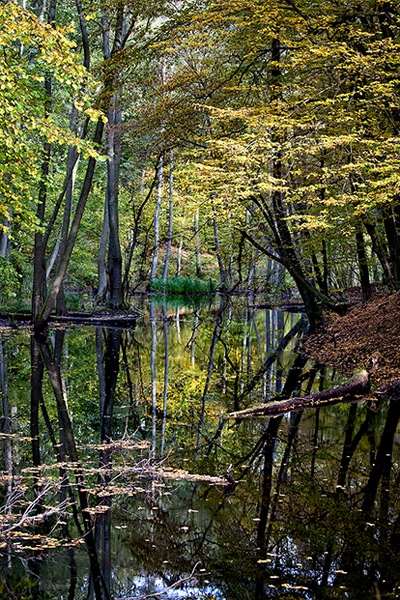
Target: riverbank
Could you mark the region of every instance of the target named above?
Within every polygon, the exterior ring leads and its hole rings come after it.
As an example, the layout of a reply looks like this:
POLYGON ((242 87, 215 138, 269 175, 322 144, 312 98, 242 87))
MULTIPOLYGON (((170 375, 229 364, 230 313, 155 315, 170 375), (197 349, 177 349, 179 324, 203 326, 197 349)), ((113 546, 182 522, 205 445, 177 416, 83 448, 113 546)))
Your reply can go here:
POLYGON ((344 316, 329 314, 316 332, 308 337, 303 348, 306 355, 319 362, 333 366, 350 375, 357 369, 370 368, 372 357, 379 353, 379 359, 377 368, 371 375, 371 386, 379 388, 400 378, 400 291, 390 295, 376 293, 368 302, 357 304, 350 308, 344 316))

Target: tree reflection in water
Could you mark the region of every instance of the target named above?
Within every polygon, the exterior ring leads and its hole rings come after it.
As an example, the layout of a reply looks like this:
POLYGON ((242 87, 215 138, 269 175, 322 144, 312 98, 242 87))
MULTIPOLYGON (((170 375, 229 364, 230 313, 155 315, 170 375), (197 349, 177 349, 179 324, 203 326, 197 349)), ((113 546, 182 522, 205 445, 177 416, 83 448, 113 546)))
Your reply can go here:
POLYGON ((197 307, 194 311, 152 303, 133 331, 109 328, 56 330, 38 340, 22 331, 3 332, 0 345, 0 378, 2 405, 1 539, 1 598, 125 599, 130 598, 222 598, 232 600, 274 598, 394 598, 400 590, 399 548, 400 532, 398 423, 400 416, 400 403, 382 398, 378 406, 355 403, 301 411, 276 418, 231 422, 224 415, 278 395, 281 399, 333 384, 333 374, 322 366, 309 364, 296 350, 305 326, 299 315, 277 315, 251 307, 233 306, 222 299, 217 308, 197 307))

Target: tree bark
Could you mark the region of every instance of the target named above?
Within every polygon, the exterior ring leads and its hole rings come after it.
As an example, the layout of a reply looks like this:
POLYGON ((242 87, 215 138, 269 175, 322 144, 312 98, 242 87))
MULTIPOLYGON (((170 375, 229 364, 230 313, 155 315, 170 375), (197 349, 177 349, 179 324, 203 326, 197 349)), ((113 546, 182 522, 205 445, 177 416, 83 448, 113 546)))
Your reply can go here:
POLYGON ((348 400, 352 400, 359 395, 365 395, 369 390, 369 373, 365 370, 361 370, 345 383, 332 389, 319 392, 315 392, 305 397, 293 397, 288 399, 273 401, 266 404, 228 414, 228 418, 251 418, 261 416, 278 416, 290 411, 302 410, 306 408, 314 408, 333 403, 348 400))
POLYGON ((370 281, 368 264, 366 252, 365 242, 362 230, 359 228, 356 232, 356 239, 357 253, 359 268, 360 280, 362 292, 363 300, 366 301, 371 297, 372 291, 370 281))
POLYGON ((113 308, 120 308, 123 303, 122 274, 122 258, 119 235, 119 210, 118 206, 119 186, 119 176, 121 153, 121 149, 120 140, 121 134, 120 130, 122 118, 121 108, 118 93, 115 93, 111 101, 111 106, 108 112, 108 122, 106 140, 108 160, 107 165, 107 177, 106 198, 108 209, 109 233, 108 260, 108 280, 110 296, 110 303, 113 308))
POLYGON ((385 230, 388 244, 390 258, 394 280, 394 284, 396 289, 400 289, 400 239, 397 230, 395 221, 392 215, 388 215, 384 221, 385 230))
POLYGON ((394 279, 392 270, 387 253, 387 248, 384 247, 380 241, 374 224, 366 222, 365 227, 371 240, 373 250, 378 258, 380 264, 382 268, 383 274, 383 282, 388 285, 392 288, 394 288, 394 279))
POLYGON ((109 232, 108 201, 106 197, 104 206, 103 221, 102 234, 101 234, 99 250, 98 261, 98 283, 97 298, 100 303, 106 299, 107 289, 107 278, 106 261, 109 232))
MULTIPOLYGON (((77 237, 81 220, 85 209, 87 200, 91 189, 96 162, 96 158, 90 157, 80 195, 75 211, 74 217, 69 234, 64 255, 61 260, 59 267, 53 282, 52 288, 47 298, 42 311, 39 314, 33 313, 33 320, 39 329, 47 321, 52 311, 64 279, 69 262, 77 237)), ((101 140, 104 126, 103 120, 99 119, 97 125, 94 137, 94 142, 98 144, 101 140)))
POLYGON ((164 282, 167 278, 172 244, 173 226, 173 172, 174 166, 173 151, 171 148, 169 155, 169 198, 168 225, 167 242, 164 265, 162 280, 163 278, 164 282))
POLYGON ((194 221, 195 246, 196 264, 196 277, 200 278, 202 273, 201 270, 201 260, 200 249, 199 226, 199 212, 200 211, 196 210, 194 221))
POLYGON ((226 287, 226 271, 224 266, 222 257, 221 252, 221 247, 219 238, 217 218, 216 217, 216 210, 214 205, 212 206, 213 214, 213 224, 214 240, 218 265, 219 266, 220 282, 219 289, 224 291, 226 287))
POLYGON ((150 280, 155 279, 157 270, 160 241, 159 229, 160 223, 160 212, 162 195, 163 179, 163 157, 161 154, 158 166, 158 176, 157 193, 155 210, 154 223, 154 249, 151 269, 150 276, 150 280))
MULTIPOLYGON (((38 319, 46 296, 46 272, 45 253, 46 245, 43 232, 39 230, 35 233, 34 244, 34 255, 33 268, 34 266, 32 297, 32 318, 35 323, 38 319)), ((36 213, 39 224, 44 224, 47 194, 47 179, 49 172, 50 157, 51 151, 51 147, 49 143, 45 143, 43 152, 42 171, 42 176, 39 188, 39 195, 36 213)), ((47 87, 47 94, 51 93, 51 83, 46 79, 47 87)))

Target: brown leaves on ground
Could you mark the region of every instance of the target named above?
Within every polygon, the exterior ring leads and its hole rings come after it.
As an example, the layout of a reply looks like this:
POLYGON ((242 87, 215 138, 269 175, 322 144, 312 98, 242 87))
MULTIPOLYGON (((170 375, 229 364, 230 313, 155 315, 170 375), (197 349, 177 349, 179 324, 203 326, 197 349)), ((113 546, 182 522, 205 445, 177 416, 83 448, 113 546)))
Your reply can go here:
POLYGON ((312 335, 307 339, 303 348, 306 355, 318 362, 328 364, 336 367, 345 373, 350 374, 356 369, 364 368, 371 369, 371 361, 378 351, 380 353, 377 370, 371 373, 371 382, 373 386, 380 387, 392 381, 400 379, 400 292, 387 296, 378 295, 364 304, 352 307, 344 316, 329 315, 319 331, 312 335))

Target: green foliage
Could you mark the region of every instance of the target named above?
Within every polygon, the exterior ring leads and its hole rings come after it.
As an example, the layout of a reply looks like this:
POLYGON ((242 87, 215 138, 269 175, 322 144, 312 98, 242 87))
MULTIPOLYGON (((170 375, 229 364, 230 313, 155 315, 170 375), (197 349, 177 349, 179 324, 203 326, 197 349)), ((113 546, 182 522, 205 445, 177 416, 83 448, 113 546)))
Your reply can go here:
POLYGON ((16 298, 18 289, 20 285, 21 276, 17 273, 12 264, 3 257, 0 256, 0 303, 16 298))
POLYGON ((46 142, 62 146, 76 146, 84 155, 99 156, 91 144, 79 138, 69 130, 68 123, 60 121, 59 112, 53 114, 44 87, 45 76, 51 76, 83 115, 96 120, 101 113, 92 109, 90 97, 82 91, 92 84, 91 78, 75 53, 75 43, 70 39, 71 27, 50 26, 38 19, 31 11, 22 9, 13 1, 0 6, 0 19, 2 24, 0 38, 0 216, 9 219, 11 212, 14 222, 33 228, 38 225, 34 213, 34 201, 41 174, 41 155, 38 149, 46 142))
MULTIPOLYGON (((136 241, 128 280, 133 288, 147 280, 153 249, 152 229, 154 205, 150 191, 160 153, 164 155, 164 179, 160 217, 160 262, 166 245, 168 221, 168 152, 173 149, 173 231, 170 272, 186 276, 188 281, 150 282, 150 289, 169 294, 204 293, 216 288, 208 285, 208 277, 215 278, 222 263, 228 289, 251 278, 253 286, 264 286, 267 258, 240 237, 243 230, 279 260, 288 244, 278 237, 277 219, 288 228, 298 263, 314 280, 316 264, 333 286, 351 281, 357 266, 354 232, 366 222, 375 223, 384 249, 385 243, 384 217, 397 205, 400 187, 398 74, 400 66, 399 19, 386 3, 370 0, 311 3, 307 0, 279 2, 213 0, 204 4, 186 3, 178 9, 162 2, 137 4, 138 16, 121 51, 104 61, 97 24, 108 21, 111 44, 119 16, 131 19, 129 3, 110 5, 86 4, 82 17, 89 34, 92 74, 83 67, 79 22, 70 5, 58 5, 56 22, 50 25, 15 3, 1 5, 0 64, 0 217, 13 219, 14 240, 23 228, 38 229, 35 206, 41 184, 47 188, 45 226, 64 183, 66 148, 75 145, 84 157, 97 155, 98 150, 70 130, 69 116, 72 103, 78 108, 77 132, 84 118, 98 119, 99 113, 92 106, 106 106, 116 91, 121 112, 121 160, 118 185, 119 221, 123 272, 133 237, 136 241), (49 175, 43 179, 41 149, 46 142, 52 145, 49 175), (51 99, 45 89, 45 79, 52 80, 51 99), (103 84, 94 91, 92 72, 103 84), (273 56, 272 43, 279 44, 279 55, 273 56), (215 239, 214 223, 218 228, 219 244, 215 239), (195 214, 200 222, 194 234, 195 214), (277 211, 276 194, 283 206, 277 211), (199 247, 203 260, 196 260, 199 247)), ((70 287, 96 286, 98 248, 103 219, 106 170, 97 172, 66 280, 70 287)), ((87 164, 82 159, 75 174, 73 199, 76 203, 87 164)), ((61 210, 49 239, 47 258, 58 237, 61 225, 61 210)), ((30 240, 14 246, 13 253, 31 254, 30 240)), ((26 267, 17 266, 25 281, 33 276, 26 267)))
POLYGON ((149 285, 150 290, 156 292, 162 292, 167 295, 192 294, 203 294, 212 293, 216 291, 218 285, 216 281, 211 279, 207 280, 195 279, 188 277, 176 277, 174 278, 167 278, 166 280, 158 279, 154 279, 150 280, 149 285))

